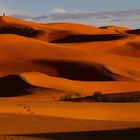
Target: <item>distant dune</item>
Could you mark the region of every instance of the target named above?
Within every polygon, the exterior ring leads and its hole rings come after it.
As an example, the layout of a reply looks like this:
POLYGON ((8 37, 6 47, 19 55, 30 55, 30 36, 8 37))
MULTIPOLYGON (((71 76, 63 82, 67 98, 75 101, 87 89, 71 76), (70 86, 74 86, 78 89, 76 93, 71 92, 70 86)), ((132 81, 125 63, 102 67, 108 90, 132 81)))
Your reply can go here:
POLYGON ((134 34, 139 35, 140 33, 140 29, 137 29, 133 30, 127 30, 126 33, 130 34, 134 34))

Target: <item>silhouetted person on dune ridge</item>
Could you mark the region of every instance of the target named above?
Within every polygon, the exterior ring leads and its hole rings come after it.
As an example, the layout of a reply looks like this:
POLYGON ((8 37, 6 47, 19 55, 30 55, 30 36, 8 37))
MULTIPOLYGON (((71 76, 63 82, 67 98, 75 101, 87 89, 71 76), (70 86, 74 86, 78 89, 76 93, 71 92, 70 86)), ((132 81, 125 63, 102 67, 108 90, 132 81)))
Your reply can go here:
POLYGON ((3 12, 3 16, 6 16, 5 12, 4 14, 3 12))

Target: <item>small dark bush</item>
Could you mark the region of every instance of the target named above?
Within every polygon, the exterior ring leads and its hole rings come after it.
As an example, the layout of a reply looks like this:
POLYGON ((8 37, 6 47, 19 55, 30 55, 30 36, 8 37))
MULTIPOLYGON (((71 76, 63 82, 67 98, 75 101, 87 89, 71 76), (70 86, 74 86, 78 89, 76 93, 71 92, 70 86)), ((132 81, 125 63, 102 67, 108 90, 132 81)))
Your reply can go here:
POLYGON ((101 102, 103 100, 103 96, 102 92, 98 91, 97 91, 93 93, 93 98, 96 100, 94 101, 101 102))
POLYGON ((61 97, 61 99, 59 100, 65 101, 74 100, 72 99, 80 98, 82 96, 78 93, 70 93, 65 96, 61 97))

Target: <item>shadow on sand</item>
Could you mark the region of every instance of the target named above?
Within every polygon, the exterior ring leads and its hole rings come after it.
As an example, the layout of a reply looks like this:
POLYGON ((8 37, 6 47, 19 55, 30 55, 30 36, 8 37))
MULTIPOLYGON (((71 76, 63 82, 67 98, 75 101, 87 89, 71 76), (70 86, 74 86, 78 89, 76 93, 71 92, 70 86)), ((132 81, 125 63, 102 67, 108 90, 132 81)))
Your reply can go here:
POLYGON ((91 131, 75 132, 70 132, 54 133, 47 133, 33 134, 15 135, 18 136, 30 137, 46 139, 61 140, 140 140, 140 128, 136 128, 134 129, 127 129, 117 130, 101 131, 91 131))
POLYGON ((75 34, 74 35, 70 35, 60 39, 51 41, 51 43, 74 43, 87 42, 106 41, 118 40, 123 38, 126 37, 118 34, 105 34, 91 35, 85 35, 87 34, 83 35, 85 34, 81 35, 75 34))
POLYGON ((32 28, 24 27, 23 28, 19 27, 10 26, 8 27, 0 27, 0 34, 13 34, 29 37, 34 37, 40 34, 42 31, 33 29, 32 28))
POLYGON ((73 80, 90 81, 116 81, 115 76, 117 75, 115 75, 105 67, 99 64, 90 64, 82 62, 69 61, 61 60, 33 60, 33 62, 37 64, 46 66, 51 67, 57 70, 58 71, 58 75, 50 75, 53 76, 69 79, 73 80))
POLYGON ((12 74, 14 75, 10 75, 0 78, 0 97, 13 97, 18 96, 27 95, 31 94, 34 89, 36 89, 38 88, 29 84, 25 81, 19 76, 15 74, 16 75, 12 74))
POLYGON ((139 35, 140 33, 140 29, 136 29, 132 30, 127 30, 126 33, 131 34, 135 34, 139 35))

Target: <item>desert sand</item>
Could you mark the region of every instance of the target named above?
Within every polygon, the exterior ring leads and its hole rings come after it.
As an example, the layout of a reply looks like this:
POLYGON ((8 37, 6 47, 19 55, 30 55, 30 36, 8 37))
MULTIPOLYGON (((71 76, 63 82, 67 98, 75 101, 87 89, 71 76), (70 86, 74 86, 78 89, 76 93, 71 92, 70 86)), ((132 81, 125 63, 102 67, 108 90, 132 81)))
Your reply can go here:
POLYGON ((25 21, 6 16, 1 16, 0 19, 0 101, 0 140, 4 139, 9 140, 27 139, 36 140, 44 139, 51 140, 75 140, 79 139, 84 140, 102 139, 103 140, 140 139, 140 47, 140 33, 139 29, 133 30, 124 27, 110 26, 96 27, 72 23, 47 23, 45 24, 25 21), (94 93, 99 93, 103 96, 106 95, 108 100, 103 100, 99 102, 92 102, 88 100, 80 100, 86 97, 94 97, 94 93), (79 98, 78 102, 75 100, 64 101, 65 97, 74 98, 79 98))

